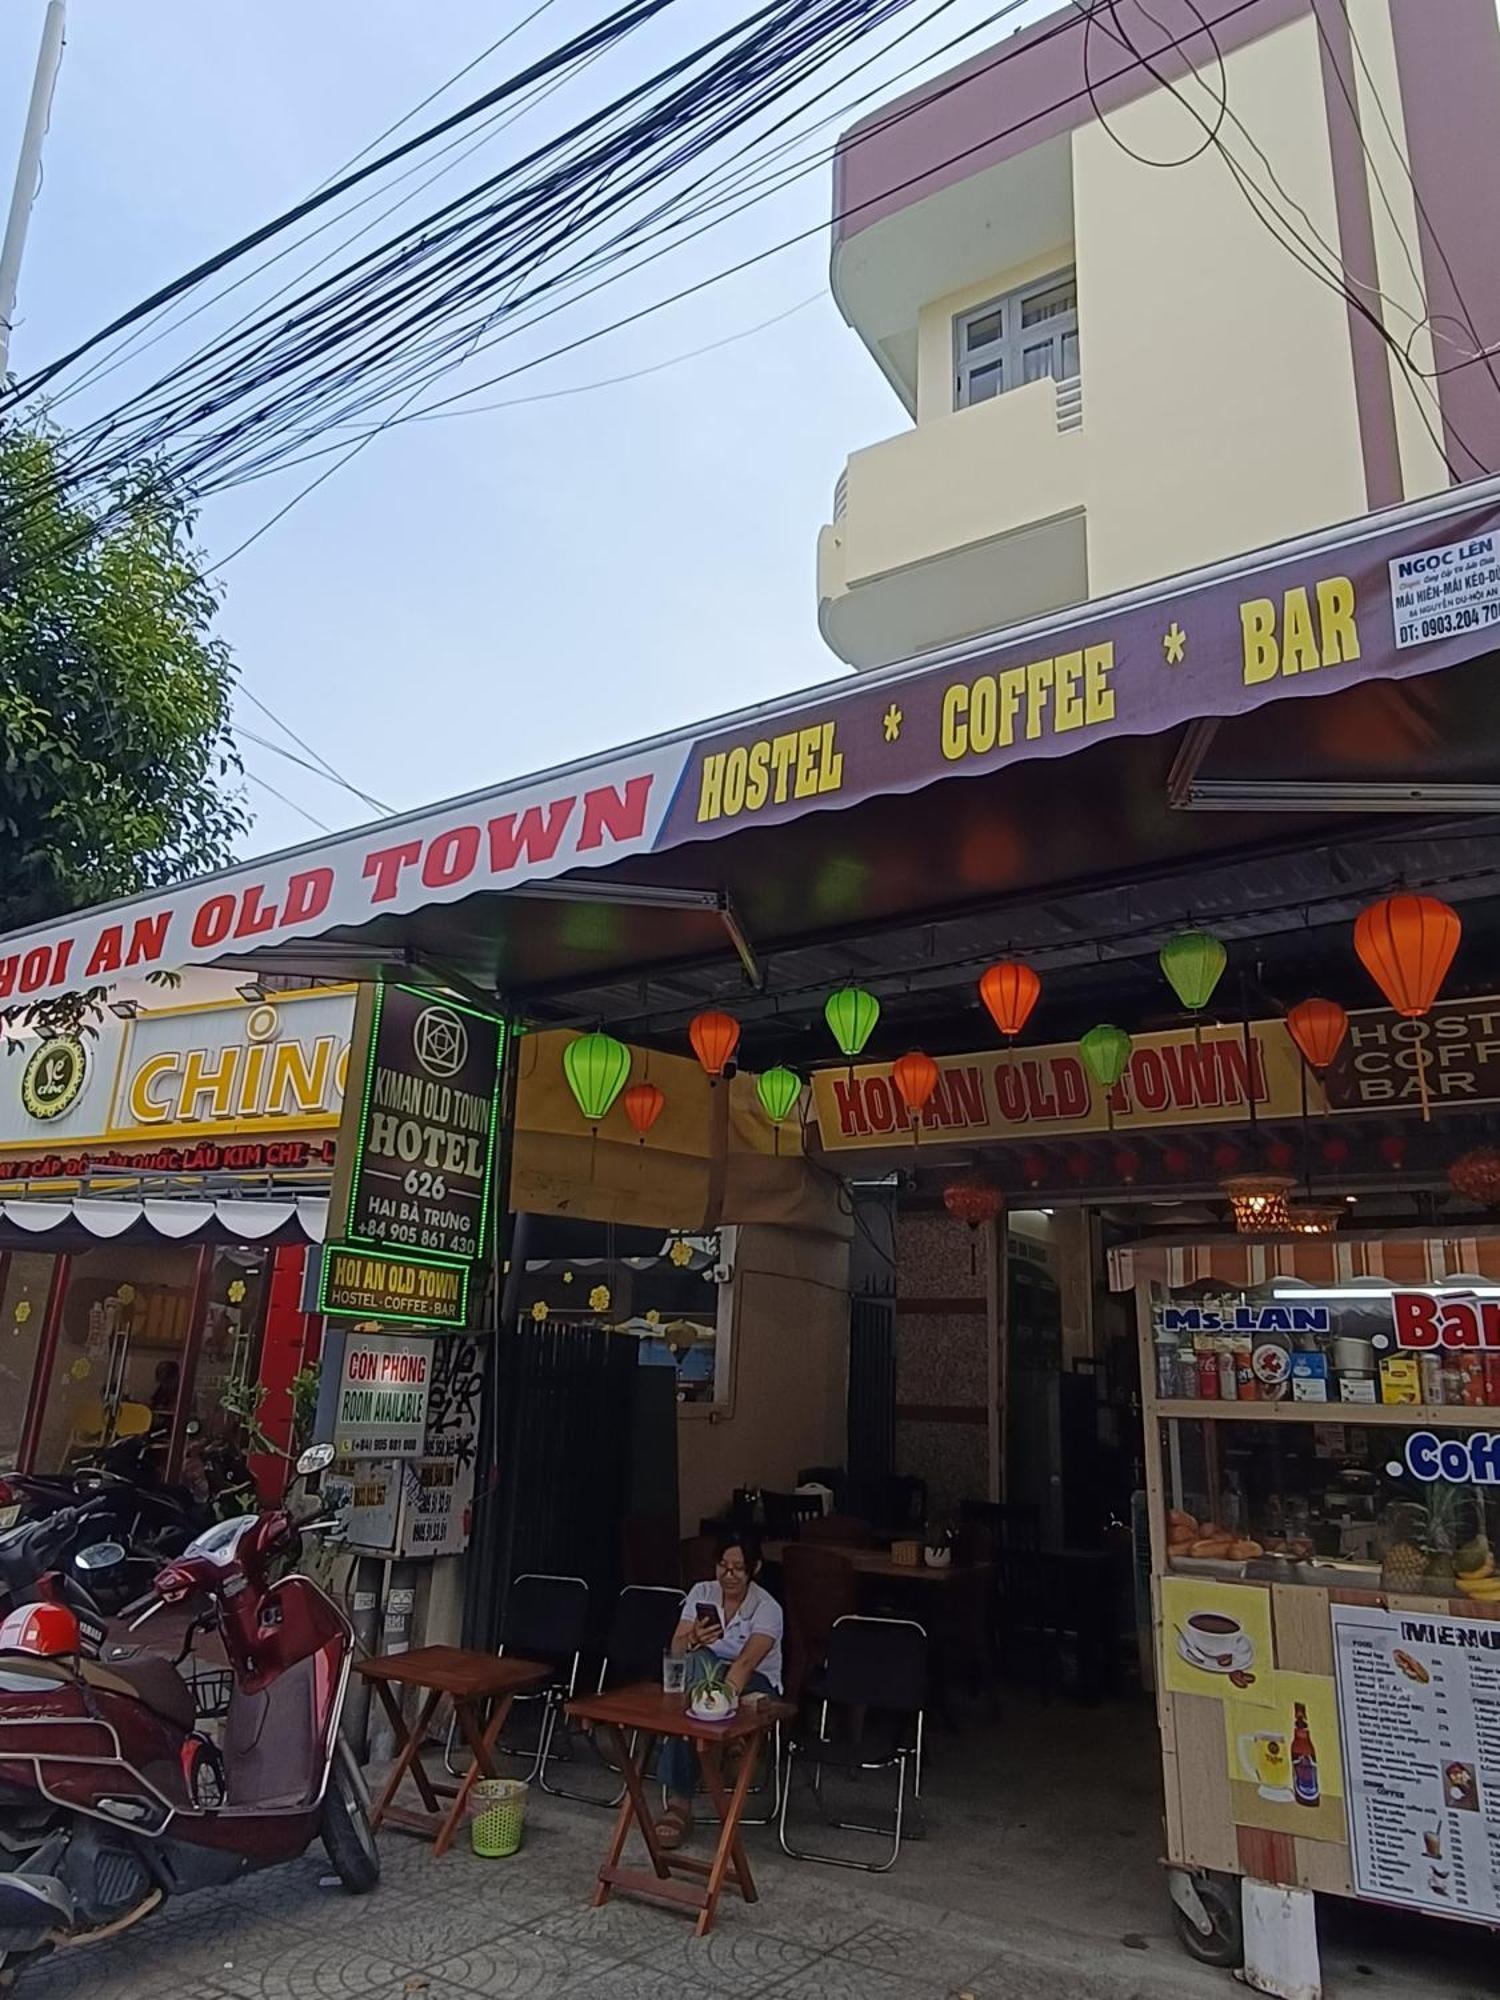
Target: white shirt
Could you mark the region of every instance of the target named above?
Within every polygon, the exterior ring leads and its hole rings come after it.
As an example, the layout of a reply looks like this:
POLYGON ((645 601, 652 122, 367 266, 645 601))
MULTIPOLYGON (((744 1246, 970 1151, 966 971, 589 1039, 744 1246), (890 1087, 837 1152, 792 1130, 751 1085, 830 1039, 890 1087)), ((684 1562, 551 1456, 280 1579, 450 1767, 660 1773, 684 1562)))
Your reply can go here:
MULTIPOLYGON (((770 1649, 754 1669, 765 1677, 778 1694, 782 1691, 783 1659, 782 1655, 783 1615, 780 1605, 764 1590, 752 1580, 739 1607, 709 1649, 718 1658, 730 1663, 738 1657, 752 1636, 761 1635, 771 1640, 770 1649)), ((724 1617, 724 1601, 721 1585, 715 1580, 694 1586, 684 1597, 683 1617, 691 1622, 696 1616, 694 1607, 699 1603, 710 1604, 724 1617)))

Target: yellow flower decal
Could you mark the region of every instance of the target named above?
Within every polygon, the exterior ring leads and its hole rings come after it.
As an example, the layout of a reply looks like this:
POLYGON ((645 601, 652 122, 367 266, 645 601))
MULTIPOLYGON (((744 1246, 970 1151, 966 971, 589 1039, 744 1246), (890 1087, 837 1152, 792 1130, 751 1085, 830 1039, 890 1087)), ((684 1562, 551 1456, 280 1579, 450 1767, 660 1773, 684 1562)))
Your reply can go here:
POLYGON ((674 1267, 682 1268, 688 1265, 691 1261, 693 1253, 690 1244, 681 1239, 674 1241, 669 1252, 669 1260, 674 1267))
POLYGON ((660 1324, 661 1316, 659 1310, 655 1309, 649 1309, 645 1315, 646 1322, 654 1327, 660 1324))
POLYGON ((566 1284, 572 1284, 574 1281, 574 1273, 570 1270, 565 1270, 562 1275, 562 1281, 566 1284))
POLYGON ((31 1318, 32 1307, 29 1300, 23 1299, 16 1303, 13 1316, 17 1326, 23 1325, 31 1318))
POLYGON ((116 1298, 121 1305, 128 1305, 134 1302, 137 1294, 133 1285, 127 1283, 122 1285, 117 1289, 116 1298))
POLYGON ((549 1310, 545 1302, 538 1300, 531 1306, 530 1315, 533 1321, 540 1324, 549 1318, 549 1310))
POLYGON ((91 1364, 86 1358, 81 1357, 73 1362, 69 1371, 71 1378, 75 1381, 81 1382, 88 1378, 92 1371, 91 1364))
POLYGON ((237 1278, 230 1283, 227 1289, 227 1299, 232 1304, 238 1304, 242 1302, 246 1294, 246 1286, 243 1280, 237 1278))
POLYGON ((605 1311, 609 1308, 611 1301, 611 1295, 609 1287, 601 1284, 593 1287, 588 1296, 588 1305, 592 1311, 601 1312, 605 1311))

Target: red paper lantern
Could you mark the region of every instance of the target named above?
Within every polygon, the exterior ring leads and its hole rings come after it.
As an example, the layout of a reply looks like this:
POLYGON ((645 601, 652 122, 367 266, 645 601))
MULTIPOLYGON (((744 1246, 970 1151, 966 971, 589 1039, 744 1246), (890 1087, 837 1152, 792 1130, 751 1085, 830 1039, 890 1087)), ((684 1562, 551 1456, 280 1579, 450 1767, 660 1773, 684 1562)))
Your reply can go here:
POLYGON ((1124 1185, 1132 1185, 1137 1177, 1140 1167, 1140 1156, 1131 1148, 1118 1148, 1113 1155, 1112 1162, 1115 1173, 1124 1185))
POLYGON ((892 1065, 892 1077, 913 1121, 918 1117, 936 1088, 940 1074, 937 1063, 921 1050, 911 1050, 892 1065))
POLYGON ((663 1110, 666 1102, 665 1093, 657 1086, 648 1081, 629 1086, 623 1093, 621 1101, 627 1117, 643 1143, 647 1134, 663 1110))
POLYGON ((1078 1148, 1069 1151, 1065 1159, 1066 1170, 1071 1178, 1079 1182, 1087 1181, 1092 1171, 1092 1163, 1087 1152, 1078 1148))
POLYGON ((1500 1150, 1486 1146, 1471 1150, 1454 1161, 1448 1169, 1448 1179, 1456 1192, 1486 1207, 1500 1207, 1500 1150))
POLYGON ((1332 1063, 1347 1032, 1349 1019, 1344 1008, 1337 1002, 1321 998, 1309 998, 1290 1008, 1287 1017, 1287 1027, 1304 1060, 1315 1070, 1322 1071, 1332 1063))
POLYGON ((990 966, 979 979, 979 990, 982 1001, 1001 1033, 1012 1039, 1021 1032, 1036 1004, 1041 990, 1041 980, 1031 967, 1019 961, 1006 961, 990 966))
POLYGON ((945 1186, 943 1193, 944 1204, 949 1214, 963 1222, 972 1230, 996 1219, 1004 1209, 1004 1198, 999 1188, 979 1174, 957 1176, 945 1186))
POLYGON ((1276 1138, 1269 1142, 1266 1148, 1266 1154, 1268 1165, 1278 1172, 1286 1172, 1295 1164, 1295 1148, 1285 1139, 1276 1138))
POLYGON ((1228 1142, 1223 1142, 1214 1148, 1213 1160, 1216 1167, 1223 1173, 1231 1173, 1241 1164, 1241 1155, 1238 1147, 1228 1142))
POLYGON ((734 1017, 719 1011, 711 1010, 698 1014, 689 1024, 689 1039, 699 1062, 710 1079, 716 1080, 722 1077, 726 1067, 735 1054, 740 1038, 740 1025, 734 1017))
POLYGON ((1378 1153, 1383 1162, 1394 1170, 1398 1170, 1404 1165, 1407 1146, 1406 1138, 1402 1135, 1388 1135, 1379 1140, 1378 1153))
POLYGON ((1395 1011, 1411 1019, 1428 1013, 1454 958, 1463 931, 1460 919, 1450 906, 1436 898, 1402 892, 1364 909, 1356 921, 1354 933, 1355 949, 1369 975, 1395 1011))
POLYGON ((1168 1176, 1174 1179, 1182 1179, 1188 1176, 1192 1165, 1191 1156, 1187 1148, 1181 1144, 1174 1143, 1166 1147, 1163 1153, 1163 1166, 1168 1176))
POLYGON ((1321 1156, 1327 1164, 1334 1167, 1341 1167, 1347 1164, 1350 1158, 1351 1150, 1349 1140, 1341 1134, 1334 1134, 1324 1140, 1320 1148, 1321 1156))
POLYGON ((1048 1165, 1046 1155, 1036 1150, 1029 1150, 1022 1156, 1022 1172, 1027 1185, 1033 1188, 1040 1186, 1047 1177, 1048 1165))

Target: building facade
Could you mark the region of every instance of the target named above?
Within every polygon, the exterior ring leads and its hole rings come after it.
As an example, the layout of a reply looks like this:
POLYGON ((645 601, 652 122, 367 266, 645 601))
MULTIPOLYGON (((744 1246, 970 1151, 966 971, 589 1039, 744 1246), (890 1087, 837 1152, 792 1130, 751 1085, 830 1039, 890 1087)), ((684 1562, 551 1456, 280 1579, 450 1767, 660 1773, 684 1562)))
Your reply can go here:
POLYGON ((871 115, 843 136, 835 166, 832 286, 838 305, 890 382, 912 423, 849 457, 818 550, 819 624, 833 651, 858 668, 872 667, 1264 546, 1478 476, 1500 462, 1500 277, 1486 212, 1500 118, 1500 30, 1489 0, 1207 0, 1121 1, 1092 18, 1070 6, 871 115))

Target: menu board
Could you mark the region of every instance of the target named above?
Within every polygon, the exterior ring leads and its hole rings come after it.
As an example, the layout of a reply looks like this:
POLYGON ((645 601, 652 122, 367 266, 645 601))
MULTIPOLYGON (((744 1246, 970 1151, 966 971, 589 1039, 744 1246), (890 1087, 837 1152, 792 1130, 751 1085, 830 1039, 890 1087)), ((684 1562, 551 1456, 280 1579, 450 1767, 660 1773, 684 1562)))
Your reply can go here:
POLYGON ((1493 1922, 1500 1919, 1500 1622, 1332 1603, 1331 1607, 1355 1890, 1359 1895, 1424 1910, 1493 1922))

